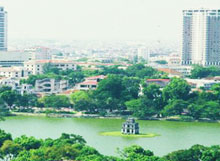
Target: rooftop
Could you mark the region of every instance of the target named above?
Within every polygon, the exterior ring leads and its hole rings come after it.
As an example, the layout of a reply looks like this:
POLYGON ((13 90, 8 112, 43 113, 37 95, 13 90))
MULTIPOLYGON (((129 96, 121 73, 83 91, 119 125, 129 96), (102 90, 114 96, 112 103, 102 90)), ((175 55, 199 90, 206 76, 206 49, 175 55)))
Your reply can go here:
POLYGON ((98 83, 99 82, 92 80, 88 80, 90 81, 85 81, 78 84, 80 85, 97 85, 98 83))
POLYGON ((75 63, 73 61, 69 60, 65 60, 61 59, 63 60, 59 59, 55 59, 57 60, 31 60, 25 63, 38 63, 42 64, 49 63, 75 63))
POLYGON ((154 82, 158 81, 165 82, 169 82, 171 80, 169 79, 147 79, 147 82, 154 82))

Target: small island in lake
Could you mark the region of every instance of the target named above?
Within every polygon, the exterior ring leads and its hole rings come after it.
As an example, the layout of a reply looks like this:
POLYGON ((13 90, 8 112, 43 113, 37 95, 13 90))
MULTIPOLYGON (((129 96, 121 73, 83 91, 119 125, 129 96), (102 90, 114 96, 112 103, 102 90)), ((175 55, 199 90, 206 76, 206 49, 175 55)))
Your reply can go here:
POLYGON ((139 133, 139 124, 135 122, 136 121, 132 118, 130 118, 126 120, 127 121, 123 123, 122 126, 121 133, 120 131, 106 132, 101 132, 100 135, 107 136, 112 136, 129 137, 137 138, 144 137, 152 137, 159 136, 158 134, 150 133, 144 134, 146 133, 139 133))

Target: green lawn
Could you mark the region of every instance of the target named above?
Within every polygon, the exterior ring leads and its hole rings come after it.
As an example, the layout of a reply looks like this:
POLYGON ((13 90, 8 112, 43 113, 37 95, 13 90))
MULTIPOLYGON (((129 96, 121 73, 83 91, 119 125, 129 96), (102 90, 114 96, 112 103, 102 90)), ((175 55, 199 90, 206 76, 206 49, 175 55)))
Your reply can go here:
POLYGON ((153 137, 160 136, 160 135, 152 133, 144 134, 145 133, 135 134, 128 134, 130 135, 126 134, 123 134, 119 131, 116 131, 112 132, 101 132, 100 135, 105 136, 111 136, 126 137, 138 138, 145 137, 149 137, 147 138, 153 137))

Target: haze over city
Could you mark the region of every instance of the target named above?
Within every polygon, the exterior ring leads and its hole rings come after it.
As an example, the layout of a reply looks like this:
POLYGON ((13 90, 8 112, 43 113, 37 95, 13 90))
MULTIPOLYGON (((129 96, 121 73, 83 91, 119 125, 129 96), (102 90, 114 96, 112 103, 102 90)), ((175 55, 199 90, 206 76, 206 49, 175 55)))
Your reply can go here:
POLYGON ((220 8, 219 0, 183 0, 181 1, 173 0, 123 0, 55 0, 3 0, 0 3, 8 12, 8 31, 9 41, 15 39, 60 39, 83 40, 142 40, 179 41, 181 40, 182 22, 182 9, 199 8, 203 7, 208 8, 220 8))
POLYGON ((220 0, 0 0, 0 161, 128 161, 220 161, 220 26, 220 0))

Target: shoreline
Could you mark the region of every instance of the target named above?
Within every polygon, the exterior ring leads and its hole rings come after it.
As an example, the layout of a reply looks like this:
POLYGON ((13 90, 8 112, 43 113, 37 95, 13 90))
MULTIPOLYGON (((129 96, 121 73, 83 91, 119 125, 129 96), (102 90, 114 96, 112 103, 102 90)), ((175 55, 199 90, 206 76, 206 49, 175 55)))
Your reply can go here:
MULTIPOLYGON (((129 116, 102 116, 91 114, 59 114, 53 113, 49 114, 41 113, 33 113, 17 112, 13 112, 12 111, 11 116, 26 116, 41 117, 61 118, 89 118, 106 119, 124 119, 128 117, 129 116)), ((158 121, 165 121, 182 122, 198 122, 215 123, 220 123, 220 120, 209 120, 205 119, 195 120, 194 119, 190 120, 186 120, 179 118, 168 117, 166 118, 154 118, 142 119, 138 119, 136 120, 141 120, 158 121)), ((10 116, 6 116, 9 117, 11 117, 10 116)))

